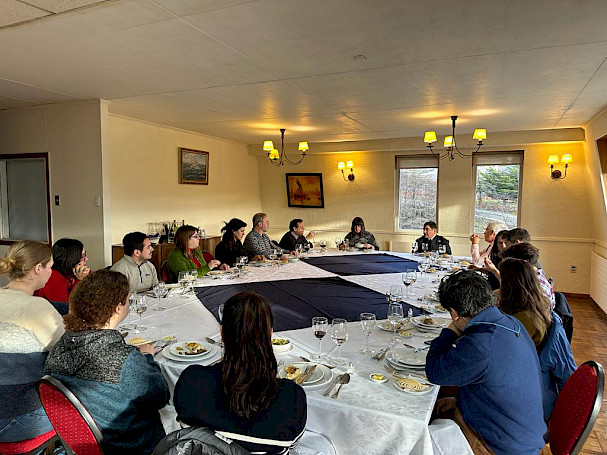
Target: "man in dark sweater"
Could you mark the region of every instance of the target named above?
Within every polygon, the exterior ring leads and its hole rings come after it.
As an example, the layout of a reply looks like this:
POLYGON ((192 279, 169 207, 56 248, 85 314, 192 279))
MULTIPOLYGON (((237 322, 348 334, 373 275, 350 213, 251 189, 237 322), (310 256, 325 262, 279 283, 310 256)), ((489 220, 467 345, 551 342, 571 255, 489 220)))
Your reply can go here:
POLYGON ((304 237, 304 223, 302 219, 293 219, 289 224, 289 232, 285 233, 281 239, 279 244, 282 249, 290 252, 294 252, 296 248, 296 245, 301 244, 303 248, 307 250, 311 247, 310 239, 314 238, 315 232, 311 231, 304 237))
POLYGON ((534 344, 523 326, 513 317, 503 314, 494 306, 493 295, 487 280, 473 271, 462 271, 452 275, 440 284, 439 293, 441 305, 449 311, 453 321, 432 343, 427 357, 426 372, 429 380, 435 384, 457 386, 459 390, 457 398, 444 398, 437 401, 436 409, 440 417, 453 413, 453 419, 459 425, 475 453, 493 453, 519 455, 537 455, 544 444, 543 435, 546 431, 543 415, 542 393, 539 362, 534 344))
POLYGON ((445 246, 445 254, 452 255, 449 240, 437 234, 438 230, 437 225, 434 221, 429 221, 424 224, 423 231, 423 236, 416 240, 417 246, 417 251, 420 252, 440 251, 441 246, 445 246))

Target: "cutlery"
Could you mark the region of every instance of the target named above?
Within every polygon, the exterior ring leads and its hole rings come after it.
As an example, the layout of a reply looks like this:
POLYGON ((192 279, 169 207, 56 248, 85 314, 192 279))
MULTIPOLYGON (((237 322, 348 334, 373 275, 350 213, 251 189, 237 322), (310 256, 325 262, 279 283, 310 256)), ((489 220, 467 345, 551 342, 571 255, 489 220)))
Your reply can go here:
POLYGON ((379 361, 383 360, 383 359, 387 353, 391 348, 389 345, 379 357, 377 360, 379 361))
POLYGON ((313 372, 316 368, 316 365, 310 365, 312 366, 308 366, 303 374, 296 378, 294 382, 299 385, 300 385, 305 382, 305 381, 313 372))
POLYGON ((339 374, 334 377, 329 386, 326 390, 322 395, 326 397, 328 397, 330 393, 336 384, 340 381, 343 374, 339 374))
POLYGON ((378 361, 381 360, 382 357, 389 348, 390 347, 385 347, 387 348, 382 349, 376 353, 376 354, 372 356, 372 358, 378 360, 378 361))
MULTIPOLYGON (((313 362, 309 359, 303 356, 299 356, 299 358, 304 362, 311 363, 313 362)), ((335 368, 335 366, 324 363, 316 362, 317 363, 331 369, 335 368)))
POLYGON ((414 353, 416 353, 430 348, 430 345, 428 345, 418 348, 414 346, 405 343, 402 344, 406 347, 414 350, 414 353))
POLYGON ((205 339, 208 343, 213 344, 217 344, 218 346, 223 347, 223 343, 220 341, 214 340, 214 339, 209 337, 205 337, 205 339))
POLYGON ((402 374, 406 374, 410 376, 411 378, 420 379, 424 381, 427 381, 427 377, 424 375, 407 371, 398 371, 389 367, 388 365, 384 365, 385 369, 391 374, 394 376, 402 374))
POLYGON ((338 396, 342 386, 349 383, 350 381, 350 374, 346 373, 344 373, 341 377, 338 387, 336 391, 332 396, 331 394, 331 398, 336 399, 337 399, 338 396))
POLYGON ((128 331, 122 331, 124 332, 120 332, 120 334, 123 339, 127 337, 129 333, 128 331))

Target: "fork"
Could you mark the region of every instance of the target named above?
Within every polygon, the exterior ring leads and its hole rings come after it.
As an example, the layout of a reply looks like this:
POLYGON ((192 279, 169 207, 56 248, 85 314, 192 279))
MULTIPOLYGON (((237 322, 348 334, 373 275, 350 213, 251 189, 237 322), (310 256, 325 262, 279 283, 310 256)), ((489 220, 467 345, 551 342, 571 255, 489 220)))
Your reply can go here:
POLYGON ((330 393, 335 386, 341 379, 342 374, 340 374, 335 376, 329 386, 326 390, 322 395, 326 397, 328 397, 330 393))

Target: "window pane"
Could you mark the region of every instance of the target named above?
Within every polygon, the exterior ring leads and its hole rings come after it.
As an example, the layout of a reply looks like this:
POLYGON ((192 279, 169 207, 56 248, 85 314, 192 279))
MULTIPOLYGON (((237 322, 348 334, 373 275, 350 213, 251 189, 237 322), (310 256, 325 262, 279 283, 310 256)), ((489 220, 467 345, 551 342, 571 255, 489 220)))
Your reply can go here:
POLYGON ((399 180, 399 220, 398 225, 399 229, 420 229, 426 221, 436 219, 437 184, 438 168, 410 168, 408 169, 400 169, 399 180))
POLYGON ((490 165, 476 166, 476 194, 474 228, 474 232, 483 232, 490 221, 504 222, 510 230, 518 225, 518 208, 520 165, 490 165))

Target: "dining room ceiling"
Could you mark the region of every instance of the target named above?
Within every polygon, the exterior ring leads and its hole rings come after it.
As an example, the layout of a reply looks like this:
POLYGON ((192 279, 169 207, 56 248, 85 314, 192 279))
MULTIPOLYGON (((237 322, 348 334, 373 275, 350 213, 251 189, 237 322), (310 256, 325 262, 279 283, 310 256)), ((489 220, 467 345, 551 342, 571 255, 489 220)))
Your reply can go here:
POLYGON ((248 144, 279 136, 279 128, 287 128, 286 141, 329 142, 422 136, 427 128, 443 135, 450 130, 450 115, 459 115, 458 133, 471 132, 479 126, 490 132, 578 127, 588 122, 607 105, 607 1, 599 0, 359 0, 0 0, 0 109, 97 98, 109 100, 109 112, 248 144))

